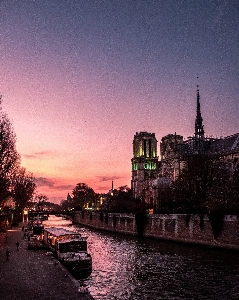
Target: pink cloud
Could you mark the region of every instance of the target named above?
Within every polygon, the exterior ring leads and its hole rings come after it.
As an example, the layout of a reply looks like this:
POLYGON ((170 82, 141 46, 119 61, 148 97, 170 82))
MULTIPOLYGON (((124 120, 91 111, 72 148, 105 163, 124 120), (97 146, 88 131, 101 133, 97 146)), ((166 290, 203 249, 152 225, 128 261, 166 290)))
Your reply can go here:
POLYGON ((124 177, 116 176, 97 176, 98 179, 99 177, 99 182, 113 181, 116 180, 121 179, 124 177))
POLYGON ((36 177, 37 184, 39 187, 43 186, 52 187, 54 186, 54 182, 53 181, 48 179, 44 177, 38 177, 37 179, 36 177))
POLYGON ((56 155, 51 151, 41 151, 39 152, 35 152, 31 154, 25 154, 21 155, 28 159, 39 159, 39 158, 52 156, 53 154, 56 155))
POLYGON ((69 191, 73 190, 74 186, 75 185, 67 184, 59 184, 58 180, 49 179, 44 177, 40 177, 36 178, 36 179, 38 187, 47 187, 49 189, 58 191, 62 191, 69 190, 69 191))

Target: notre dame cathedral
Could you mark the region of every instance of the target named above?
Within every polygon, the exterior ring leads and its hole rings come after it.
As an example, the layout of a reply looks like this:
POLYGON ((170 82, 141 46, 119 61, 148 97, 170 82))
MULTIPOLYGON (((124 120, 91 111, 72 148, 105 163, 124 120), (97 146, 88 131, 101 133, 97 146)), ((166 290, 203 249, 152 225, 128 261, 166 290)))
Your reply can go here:
POLYGON ((157 140, 154 133, 142 132, 135 132, 133 143, 132 174, 131 187, 134 198, 139 198, 144 200, 151 208, 160 209, 159 199, 158 195, 160 187, 167 185, 169 185, 176 180, 188 157, 194 154, 201 154, 214 155, 222 157, 227 160, 231 168, 235 169, 239 163, 239 133, 223 138, 209 138, 205 136, 203 121, 201 114, 199 89, 197 89, 197 107, 195 123, 195 131, 194 135, 186 140, 184 140, 183 136, 176 134, 168 134, 161 139, 160 146, 160 160, 157 151, 157 140))

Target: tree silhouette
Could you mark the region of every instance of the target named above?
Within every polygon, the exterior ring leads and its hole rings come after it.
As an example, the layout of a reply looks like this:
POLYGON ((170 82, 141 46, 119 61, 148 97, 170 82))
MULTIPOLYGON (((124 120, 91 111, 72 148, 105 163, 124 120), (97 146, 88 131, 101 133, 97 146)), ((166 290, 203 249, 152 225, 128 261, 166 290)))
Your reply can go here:
POLYGON ((89 187, 84 183, 78 183, 72 192, 73 196, 73 203, 74 207, 86 208, 87 207, 91 208, 95 203, 96 197, 96 195, 93 189, 89 187))
POLYGON ((6 113, 2 112, 1 99, 0 97, 0 206, 11 196, 11 187, 12 181, 19 167, 20 163, 20 156, 16 149, 16 137, 10 121, 6 113))
POLYGON ((31 173, 27 173, 25 169, 24 168, 20 168, 13 180, 13 183, 12 196, 16 205, 19 209, 24 209, 24 208, 29 200, 30 201, 33 197, 36 186, 35 179, 31 173))
MULTIPOLYGON (((222 191, 226 191, 229 183, 228 180, 228 169, 226 161, 221 157, 211 157, 207 155, 197 154, 199 155, 191 155, 185 163, 185 165, 180 174, 178 178, 175 182, 175 197, 178 204, 182 207, 186 209, 191 209, 200 211, 214 209, 220 208, 216 204, 216 196, 215 192, 217 191, 221 193, 222 191)), ((224 202, 221 202, 221 207, 223 207, 224 202)))

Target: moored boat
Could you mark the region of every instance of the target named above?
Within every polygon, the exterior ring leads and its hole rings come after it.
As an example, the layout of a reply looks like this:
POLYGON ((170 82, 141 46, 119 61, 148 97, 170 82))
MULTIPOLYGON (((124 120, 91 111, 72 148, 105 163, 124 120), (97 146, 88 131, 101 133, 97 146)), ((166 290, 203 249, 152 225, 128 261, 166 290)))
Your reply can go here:
POLYGON ((87 237, 80 236, 81 234, 62 228, 51 227, 44 229, 43 243, 52 250, 54 254, 57 258, 72 274, 83 275, 89 275, 92 270, 92 260, 91 256, 87 251, 87 237))
POLYGON ((44 227, 44 226, 40 220, 35 220, 35 222, 34 220, 32 224, 33 234, 36 235, 41 235, 43 233, 44 227))
POLYGON ((35 220, 29 220, 28 225, 30 231, 32 230, 34 235, 39 235, 43 234, 44 226, 45 225, 43 225, 41 220, 37 218, 33 219, 35 220))

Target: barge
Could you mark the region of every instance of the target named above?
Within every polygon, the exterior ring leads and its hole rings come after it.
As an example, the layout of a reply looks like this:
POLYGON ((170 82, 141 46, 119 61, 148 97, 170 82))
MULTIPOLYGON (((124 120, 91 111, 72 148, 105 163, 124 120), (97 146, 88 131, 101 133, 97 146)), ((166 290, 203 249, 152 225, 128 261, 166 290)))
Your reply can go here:
POLYGON ((51 249, 58 260, 74 275, 80 275, 87 276, 91 274, 92 268, 92 259, 91 255, 87 251, 87 237, 83 237, 81 234, 62 228, 50 227, 44 229, 43 243, 51 249))

